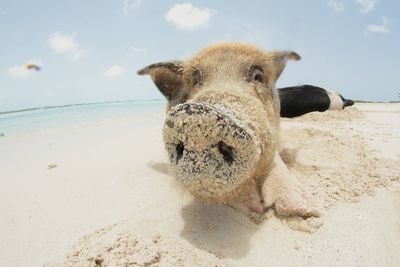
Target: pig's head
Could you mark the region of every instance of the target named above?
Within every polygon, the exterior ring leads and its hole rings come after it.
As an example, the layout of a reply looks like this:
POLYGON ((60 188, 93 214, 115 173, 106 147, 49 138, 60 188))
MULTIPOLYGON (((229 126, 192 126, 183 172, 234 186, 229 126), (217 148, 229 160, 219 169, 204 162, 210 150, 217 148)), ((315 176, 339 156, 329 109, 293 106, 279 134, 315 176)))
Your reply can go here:
POLYGON ((290 51, 277 51, 267 52, 248 45, 232 43, 212 45, 185 61, 172 61, 153 64, 139 71, 140 75, 149 74, 158 88, 168 101, 167 114, 163 131, 164 142, 173 172, 178 182, 194 196, 209 200, 224 202, 233 199, 255 183, 259 177, 265 177, 278 145, 279 117, 279 99, 274 85, 283 70, 288 59, 300 60, 300 55, 290 51))

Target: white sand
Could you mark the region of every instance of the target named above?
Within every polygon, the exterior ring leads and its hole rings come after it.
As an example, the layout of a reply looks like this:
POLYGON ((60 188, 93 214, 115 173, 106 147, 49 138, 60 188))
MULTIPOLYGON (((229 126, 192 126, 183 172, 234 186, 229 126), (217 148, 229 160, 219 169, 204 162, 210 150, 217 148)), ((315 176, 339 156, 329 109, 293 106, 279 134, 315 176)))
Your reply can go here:
POLYGON ((400 104, 358 104, 342 112, 314 113, 295 120, 284 120, 282 126, 287 152, 285 157, 291 168, 312 191, 322 207, 323 217, 318 220, 302 221, 294 219, 288 220, 275 217, 272 211, 267 214, 264 223, 256 225, 230 208, 220 205, 204 204, 176 190, 171 178, 167 174, 161 134, 163 113, 142 118, 132 117, 55 128, 22 135, 0 137, 0 211, 0 266, 39 266, 47 263, 52 266, 74 265, 78 266, 99 265, 108 266, 132 263, 144 266, 328 266, 400 266, 400 141, 400 104), (54 168, 47 168, 54 163, 54 168))

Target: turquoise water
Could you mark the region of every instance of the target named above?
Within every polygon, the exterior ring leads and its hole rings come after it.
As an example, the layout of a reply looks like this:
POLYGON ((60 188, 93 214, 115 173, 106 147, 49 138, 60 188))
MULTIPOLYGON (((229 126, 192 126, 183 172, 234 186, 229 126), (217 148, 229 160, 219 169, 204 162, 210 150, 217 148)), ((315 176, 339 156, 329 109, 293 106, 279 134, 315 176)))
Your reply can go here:
POLYGON ((147 102, 121 102, 115 103, 93 104, 71 106, 65 107, 43 108, 32 110, 0 114, 0 135, 3 134, 5 136, 13 133, 29 131, 37 129, 42 129, 50 127, 61 126, 71 124, 77 124, 89 122, 109 120, 115 119, 123 117, 140 116, 146 114, 148 118, 158 119, 165 111, 166 101, 149 101, 147 102))

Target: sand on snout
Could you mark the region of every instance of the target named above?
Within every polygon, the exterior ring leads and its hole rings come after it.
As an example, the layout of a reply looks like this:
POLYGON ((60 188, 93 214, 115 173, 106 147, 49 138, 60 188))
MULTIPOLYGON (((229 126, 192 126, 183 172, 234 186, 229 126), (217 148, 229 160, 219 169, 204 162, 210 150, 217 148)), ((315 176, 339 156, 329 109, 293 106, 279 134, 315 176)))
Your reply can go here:
POLYGON ((284 161, 316 199, 324 216, 318 219, 278 218, 271 209, 266 213, 264 222, 258 225, 234 210, 223 205, 201 202, 180 191, 169 175, 161 135, 164 113, 152 114, 152 121, 141 127, 134 126, 128 118, 89 124, 78 129, 71 127, 23 136, 17 140, 7 135, 0 142, 0 150, 9 153, 7 158, 1 155, 5 187, 0 188, 0 206, 3 213, 0 227, 3 238, 0 242, 0 264, 10 266, 38 265, 55 266, 400 266, 400 150, 400 104, 358 104, 339 112, 312 113, 299 118, 281 120, 284 149, 282 154, 284 161), (47 164, 57 162, 58 168, 47 170, 47 164), (11 153, 11 151, 26 151, 23 157, 11 153))

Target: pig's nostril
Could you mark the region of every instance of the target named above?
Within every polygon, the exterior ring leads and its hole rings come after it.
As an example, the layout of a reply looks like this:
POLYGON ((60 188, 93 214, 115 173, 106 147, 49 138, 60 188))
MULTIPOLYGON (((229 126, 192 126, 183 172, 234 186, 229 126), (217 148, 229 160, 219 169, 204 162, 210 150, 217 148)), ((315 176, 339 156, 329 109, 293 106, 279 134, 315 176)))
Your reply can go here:
POLYGON ((176 165, 181 158, 182 158, 184 149, 184 146, 182 142, 181 142, 177 144, 176 147, 176 165))
POLYGON ((233 148, 227 145, 222 141, 220 141, 217 146, 218 146, 218 151, 222 154, 224 161, 228 163, 228 165, 231 165, 233 163, 234 159, 233 152, 233 148))

